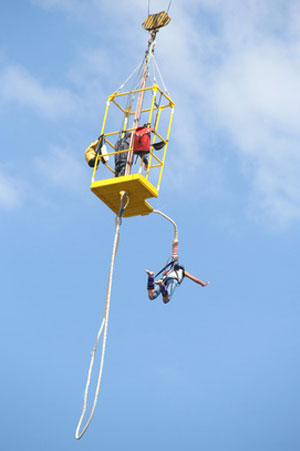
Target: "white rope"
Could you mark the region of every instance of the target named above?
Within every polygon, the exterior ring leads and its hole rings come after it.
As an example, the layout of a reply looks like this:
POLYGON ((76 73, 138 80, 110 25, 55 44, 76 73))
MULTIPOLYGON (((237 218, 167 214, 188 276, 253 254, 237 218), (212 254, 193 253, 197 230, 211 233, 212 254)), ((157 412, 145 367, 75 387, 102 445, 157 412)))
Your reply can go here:
POLYGON ((153 79, 153 83, 157 84, 156 76, 155 71, 154 58, 152 58, 151 65, 152 65, 153 79))
POLYGON ((111 291, 115 258, 117 253, 121 221, 120 217, 116 217, 116 225, 112 256, 110 270, 108 278, 104 313, 102 322, 98 332, 94 346, 90 363, 86 385, 84 395, 84 399, 82 413, 77 426, 75 434, 75 439, 80 439, 86 431, 93 417, 98 398, 104 363, 104 359, 107 335, 108 319, 109 315, 111 291), (81 432, 80 431, 81 425, 86 412, 88 394, 92 372, 97 346, 102 332, 103 330, 103 338, 102 351, 99 371, 96 389, 92 409, 89 417, 81 432))
POLYGON ((162 212, 158 210, 153 209, 153 213, 154 213, 158 214, 162 216, 172 223, 174 227, 174 241, 178 241, 178 229, 176 224, 174 220, 173 220, 165 214, 162 212))
POLYGON ((133 76, 138 69, 140 69, 143 64, 144 60, 144 58, 141 63, 138 64, 138 65, 129 76, 123 83, 116 92, 119 93, 128 82, 133 76))
POLYGON ((155 65, 156 68, 160 79, 162 83, 164 90, 168 96, 169 94, 165 84, 160 71, 154 54, 153 53, 153 58, 155 65))
POLYGON ((172 257, 178 259, 178 254, 177 256, 178 248, 178 229, 176 224, 175 221, 162 212, 154 209, 153 212, 160 215, 166 219, 170 222, 171 222, 174 227, 174 238, 172 244, 172 257))

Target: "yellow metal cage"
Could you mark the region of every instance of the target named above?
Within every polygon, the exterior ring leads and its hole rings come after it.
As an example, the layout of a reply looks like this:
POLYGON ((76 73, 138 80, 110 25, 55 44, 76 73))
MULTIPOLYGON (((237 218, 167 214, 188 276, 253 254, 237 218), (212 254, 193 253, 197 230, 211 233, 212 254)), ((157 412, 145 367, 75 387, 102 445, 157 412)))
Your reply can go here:
POLYGON ((166 155, 174 110, 174 102, 155 82, 152 86, 121 93, 117 91, 108 97, 101 132, 104 142, 109 150, 106 156, 110 161, 104 161, 100 154, 97 155, 92 178, 91 189, 114 213, 118 213, 120 206, 120 192, 127 192, 128 204, 123 214, 124 217, 150 214, 153 209, 146 199, 158 196, 166 155), (128 102, 129 97, 138 96, 143 92, 144 100, 141 112, 141 123, 152 124, 153 131, 147 168, 143 170, 143 157, 139 163, 132 164, 130 174, 117 177, 114 167, 111 161, 118 152, 127 153, 133 151, 132 140, 129 148, 125 150, 116 150, 116 143, 119 138, 130 132, 135 132, 136 128, 132 126, 133 117, 136 113, 136 104, 128 102), (159 139, 163 144, 162 154, 157 155, 153 146, 159 139), (121 120, 121 128, 113 129, 114 123, 121 120), (107 131, 107 123, 112 128, 107 131), (99 173, 99 181, 95 178, 99 173), (113 107, 114 112, 110 113, 113 107))

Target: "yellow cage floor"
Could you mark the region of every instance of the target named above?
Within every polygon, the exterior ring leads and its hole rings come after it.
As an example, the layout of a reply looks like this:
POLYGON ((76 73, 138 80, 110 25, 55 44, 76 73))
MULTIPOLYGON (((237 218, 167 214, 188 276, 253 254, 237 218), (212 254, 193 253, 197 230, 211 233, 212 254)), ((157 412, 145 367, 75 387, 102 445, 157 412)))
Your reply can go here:
POLYGON ((141 174, 130 174, 132 175, 118 177, 92 182, 91 189, 98 197, 101 200, 113 211, 118 214, 120 206, 120 191, 126 191, 129 197, 129 203, 124 212, 123 216, 128 217, 140 215, 146 215, 152 212, 153 210, 152 206, 145 201, 145 199, 158 196, 158 190, 141 174))

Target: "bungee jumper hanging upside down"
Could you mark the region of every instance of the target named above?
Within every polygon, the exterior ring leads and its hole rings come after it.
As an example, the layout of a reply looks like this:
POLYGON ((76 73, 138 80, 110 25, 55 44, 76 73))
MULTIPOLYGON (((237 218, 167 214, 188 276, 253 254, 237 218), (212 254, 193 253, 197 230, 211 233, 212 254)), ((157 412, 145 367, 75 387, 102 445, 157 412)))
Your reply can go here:
POLYGON ((161 292, 162 296, 162 299, 165 304, 169 302, 177 286, 181 284, 185 276, 203 287, 204 287, 211 283, 208 281, 204 282, 198 278, 195 277, 186 271, 183 266, 176 263, 172 264, 171 268, 162 272, 163 276, 162 278, 155 282, 154 272, 147 269, 145 270, 148 275, 147 288, 149 300, 154 300, 161 292))

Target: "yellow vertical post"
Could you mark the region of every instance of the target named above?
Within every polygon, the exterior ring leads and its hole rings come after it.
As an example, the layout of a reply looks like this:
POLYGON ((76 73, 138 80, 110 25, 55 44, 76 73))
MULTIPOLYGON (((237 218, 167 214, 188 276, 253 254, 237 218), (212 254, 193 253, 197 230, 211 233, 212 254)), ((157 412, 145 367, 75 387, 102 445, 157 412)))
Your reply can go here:
POLYGON ((128 120, 130 116, 131 109, 131 105, 129 105, 126 109, 125 117, 123 127, 122 134, 122 138, 124 137, 126 129, 127 129, 128 120))
POLYGON ((152 99, 151 108, 149 114, 148 120, 148 124, 151 124, 153 113, 154 106, 156 98, 157 89, 157 85, 155 83, 153 86, 153 91, 154 91, 152 99))
POLYGON ((164 149, 164 152, 162 160, 162 164, 161 168, 158 182, 157 186, 157 190, 159 190, 161 181, 164 164, 165 160, 166 152, 168 144, 169 137, 172 123, 174 111, 174 105, 171 109, 171 114, 168 128, 166 140, 167 142, 164 149))
MULTIPOLYGON (((162 110, 163 109, 159 108, 157 117, 155 127, 155 129, 153 130, 157 131, 160 119, 160 117, 162 110)), ((152 153, 150 153, 149 162, 146 174, 146 178, 148 178, 148 176, 151 164, 152 158, 152 153)), ((154 136, 153 143, 155 142, 156 136, 155 134, 154 136)))
MULTIPOLYGON (((100 137, 103 134, 106 122, 108 111, 110 104, 111 99, 112 101, 113 96, 109 96, 107 103, 106 102, 106 107, 103 121, 102 126, 100 137)), ((99 159, 100 157, 99 153, 98 152, 95 163, 92 176, 92 182, 94 182, 99 159)))

